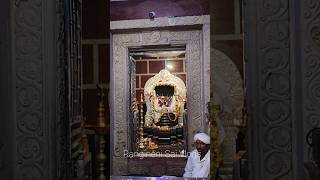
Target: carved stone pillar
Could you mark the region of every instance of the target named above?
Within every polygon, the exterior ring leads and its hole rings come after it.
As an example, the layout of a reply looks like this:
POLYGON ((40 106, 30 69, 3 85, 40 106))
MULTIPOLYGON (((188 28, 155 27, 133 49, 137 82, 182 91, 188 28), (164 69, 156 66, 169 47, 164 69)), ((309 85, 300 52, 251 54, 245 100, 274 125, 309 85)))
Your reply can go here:
POLYGON ((291 67, 292 63, 290 53, 293 49, 290 45, 290 5, 289 0, 271 1, 257 0, 259 1, 245 1, 245 54, 247 87, 248 119, 249 137, 250 173, 251 179, 259 179, 263 180, 276 179, 293 179, 292 162, 292 137, 293 133, 292 128, 292 95, 293 89, 290 75, 294 73, 291 67))
POLYGON ((245 60, 247 97, 249 148, 249 157, 250 179, 254 180, 257 179, 266 180, 273 179, 294 180, 307 179, 304 172, 303 162, 308 160, 307 156, 308 148, 305 142, 305 135, 311 127, 319 127, 319 109, 320 111, 319 97, 320 63, 319 24, 320 5, 318 0, 299 1, 301 0, 287 0, 271 1, 259 0, 255 1, 249 0, 244 1, 245 43, 245 60))
POLYGON ((59 66, 60 59, 59 53, 64 54, 58 50, 59 43, 63 42, 63 34, 58 35, 58 31, 61 27, 60 21, 64 22, 59 15, 63 3, 59 0, 53 1, 29 0, 25 1, 16 0, 10 1, 11 19, 11 31, 13 43, 12 50, 12 68, 14 73, 12 85, 13 100, 15 104, 14 117, 11 121, 15 123, 15 128, 11 130, 15 133, 14 156, 14 179, 43 179, 52 180, 59 179, 56 167, 58 161, 56 158, 56 148, 60 147, 60 134, 56 134, 57 130, 61 125, 56 121, 60 120, 64 123, 63 118, 60 118, 60 107, 64 108, 64 103, 60 104, 60 95, 57 88, 60 81, 58 73, 61 67, 64 71, 65 66, 59 66))

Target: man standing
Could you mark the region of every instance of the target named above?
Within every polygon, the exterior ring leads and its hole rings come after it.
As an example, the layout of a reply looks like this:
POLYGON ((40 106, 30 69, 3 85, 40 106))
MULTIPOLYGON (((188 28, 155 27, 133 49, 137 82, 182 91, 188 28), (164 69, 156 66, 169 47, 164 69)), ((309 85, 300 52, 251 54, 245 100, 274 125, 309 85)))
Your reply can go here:
POLYGON ((194 139, 196 149, 191 152, 186 165, 185 170, 183 177, 196 177, 207 178, 209 177, 210 169, 210 138, 207 134, 203 133, 199 133, 195 134, 194 139))

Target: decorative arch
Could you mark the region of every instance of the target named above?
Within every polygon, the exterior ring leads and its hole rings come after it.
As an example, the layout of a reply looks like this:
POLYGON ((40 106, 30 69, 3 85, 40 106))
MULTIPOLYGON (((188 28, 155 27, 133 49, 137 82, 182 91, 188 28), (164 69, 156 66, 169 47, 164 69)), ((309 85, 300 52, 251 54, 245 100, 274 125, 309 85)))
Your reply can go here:
POLYGON ((211 69, 211 88, 213 91, 213 103, 221 106, 221 110, 217 115, 224 129, 225 134, 220 134, 220 139, 223 139, 222 151, 223 161, 226 163, 232 163, 236 152, 236 139, 239 128, 238 127, 239 125, 244 123, 243 120, 242 110, 244 106, 244 95, 243 80, 241 74, 236 65, 226 54, 216 49, 211 48, 211 69))

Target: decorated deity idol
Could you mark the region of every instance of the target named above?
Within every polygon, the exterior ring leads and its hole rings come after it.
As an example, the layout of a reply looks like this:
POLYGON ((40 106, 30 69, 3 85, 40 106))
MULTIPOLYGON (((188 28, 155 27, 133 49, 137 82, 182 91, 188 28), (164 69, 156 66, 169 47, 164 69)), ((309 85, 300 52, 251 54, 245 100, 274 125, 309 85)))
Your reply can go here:
POLYGON ((184 108, 186 100, 186 88, 185 84, 182 79, 172 74, 168 70, 163 69, 156 75, 148 80, 145 85, 144 90, 144 96, 147 107, 147 111, 145 117, 144 127, 150 127, 162 129, 170 128, 175 127, 183 127, 183 118, 184 108))

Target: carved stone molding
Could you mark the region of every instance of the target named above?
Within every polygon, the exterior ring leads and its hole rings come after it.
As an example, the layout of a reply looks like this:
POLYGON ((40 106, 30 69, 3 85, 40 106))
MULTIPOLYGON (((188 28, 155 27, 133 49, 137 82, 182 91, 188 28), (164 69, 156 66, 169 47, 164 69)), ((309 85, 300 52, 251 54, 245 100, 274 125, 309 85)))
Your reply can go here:
POLYGON ((133 29, 150 28, 171 27, 177 26, 198 25, 203 25, 210 24, 210 17, 209 15, 205 15, 203 16, 194 16, 178 17, 174 17, 170 18, 168 17, 156 18, 152 20, 148 19, 131 20, 111 21, 110 24, 110 29, 112 30, 129 29, 127 30, 133 29))
POLYGON ((53 22, 56 20, 55 7, 57 1, 23 0, 11 5, 12 17, 12 29, 14 45, 13 50, 14 54, 13 57, 15 73, 15 90, 16 104, 15 115, 16 121, 15 135, 16 141, 14 154, 16 158, 15 163, 15 175, 16 179, 56 179, 56 172, 51 170, 55 168, 54 155, 54 148, 52 140, 53 129, 55 122, 56 107, 55 100, 55 79, 55 61, 55 46, 57 42, 54 37, 55 33, 53 22))
POLYGON ((259 13, 260 19, 258 25, 258 27, 261 31, 262 36, 258 43, 259 49, 257 51, 259 59, 259 66, 260 66, 258 91, 260 95, 259 110, 261 112, 258 121, 260 121, 259 126, 260 130, 259 135, 263 144, 261 143, 263 162, 264 160, 263 167, 264 171, 263 176, 267 179, 281 179, 292 178, 292 173, 290 170, 292 165, 291 156, 292 158, 291 129, 291 110, 290 106, 291 102, 291 93, 290 74, 291 72, 289 54, 289 28, 288 9, 289 4, 287 0, 280 1, 275 1, 261 2, 262 12, 259 13), (282 141, 279 144, 279 136, 282 141))
MULTIPOLYGON (((205 104, 209 101, 209 80, 202 77, 209 78, 210 74, 209 64, 210 58, 209 49, 210 51, 209 40, 209 24, 207 16, 200 17, 185 17, 185 24, 192 25, 200 24, 206 22, 204 28, 200 30, 180 31, 158 30, 148 30, 145 28, 154 27, 160 27, 173 26, 178 24, 168 25, 166 21, 160 20, 149 24, 149 20, 139 20, 111 22, 111 29, 115 31, 112 35, 112 54, 111 81, 110 99, 111 125, 112 129, 111 133, 113 136, 111 141, 112 155, 113 159, 123 159, 124 150, 130 150, 128 135, 129 124, 127 119, 129 116, 128 112, 130 103, 129 98, 130 93, 129 90, 129 65, 127 56, 129 47, 134 47, 152 45, 164 45, 175 44, 186 45, 186 67, 187 75, 188 119, 188 149, 192 150, 193 134, 197 131, 202 131, 206 130, 205 104), (135 25, 142 30, 132 30, 127 33, 117 33, 115 30, 135 28, 135 25), (204 54, 204 52, 209 54, 204 54)), ((127 174, 126 161, 123 161, 121 166, 124 171, 118 170, 118 161, 113 161, 113 175, 127 174)), ((181 25, 183 17, 170 19, 181 25)))
POLYGON ((43 10, 42 12, 43 2, 39 1, 19 1, 18 6, 14 7, 15 17, 15 32, 16 36, 15 40, 16 48, 16 79, 17 129, 16 135, 17 137, 17 175, 18 179, 44 179, 46 176, 48 163, 45 159, 47 151, 46 147, 47 133, 44 132, 47 126, 44 109, 45 108, 44 101, 44 73, 43 71, 45 63, 42 48, 42 30, 43 26, 42 22, 43 10))
POLYGON ((292 118, 292 92, 291 75, 295 72, 291 69, 292 64, 290 52, 294 51, 290 46, 290 32, 291 34, 290 24, 293 17, 289 16, 293 14, 290 9, 292 1, 285 0, 273 1, 257 0, 259 1, 245 1, 245 21, 245 50, 246 72, 247 102, 248 122, 250 147, 249 152, 251 164, 250 165, 250 173, 251 179, 259 179, 263 180, 274 179, 293 179, 293 170, 292 172, 293 163, 292 136, 294 136, 292 128, 293 121, 292 118))

